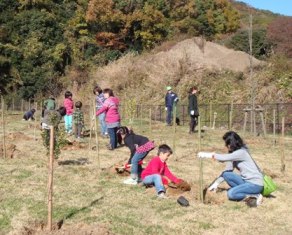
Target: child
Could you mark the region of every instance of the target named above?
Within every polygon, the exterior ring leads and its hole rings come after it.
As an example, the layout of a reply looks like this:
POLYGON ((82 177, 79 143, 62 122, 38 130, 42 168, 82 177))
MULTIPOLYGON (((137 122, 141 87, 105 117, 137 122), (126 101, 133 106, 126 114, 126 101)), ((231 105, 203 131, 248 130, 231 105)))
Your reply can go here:
POLYGON ((98 116, 103 113, 105 113, 105 119, 108 131, 108 133, 110 137, 110 145, 108 148, 109 150, 113 150, 118 147, 117 146, 118 140, 117 134, 117 130, 120 125, 120 116, 118 108, 119 104, 119 100, 116 96, 115 98, 113 91, 110 89, 104 89, 103 92, 104 96, 106 99, 104 103, 103 104, 102 108, 96 111, 96 116, 98 116))
POLYGON ((75 104, 75 108, 76 108, 74 112, 73 113, 73 120, 75 133, 75 137, 77 138, 81 138, 81 135, 82 129, 84 125, 84 116, 82 110, 81 112, 82 102, 78 101, 75 104))
POLYGON ((23 120, 27 121, 30 120, 34 120, 34 114, 36 110, 34 108, 30 110, 25 113, 23 117, 23 120))
POLYGON ((66 109, 66 114, 64 118, 65 124, 65 129, 66 133, 71 134, 72 132, 72 122, 73 106, 72 93, 70 91, 66 91, 65 94, 64 106, 66 109))
POLYGON ((167 184, 169 180, 170 181, 176 184, 180 183, 182 181, 172 174, 167 165, 166 162, 172 153, 172 149, 167 145, 163 144, 159 146, 158 151, 158 156, 152 158, 147 167, 143 170, 141 175, 143 182, 146 186, 154 184, 157 194, 158 198, 166 198, 165 193, 165 189, 164 184, 167 184))
POLYGON ((228 150, 229 154, 223 154, 203 152, 199 152, 198 155, 199 158, 212 158, 221 162, 226 162, 226 168, 222 173, 212 184, 209 188, 209 190, 216 190, 219 184, 225 180, 230 187, 227 193, 229 200, 240 201, 252 197, 256 200, 256 205, 261 205, 262 197, 261 193, 263 189, 263 175, 250 155, 248 149, 241 138, 237 133, 233 131, 229 131, 223 135, 223 139, 228 150), (233 170, 238 168, 240 175, 234 173, 233 170))
POLYGON ((120 127, 117 132, 117 133, 121 135, 122 139, 127 147, 129 148, 131 152, 130 157, 127 164, 125 165, 131 164, 131 176, 130 178, 123 181, 124 184, 130 184, 135 185, 138 183, 139 179, 139 174, 141 174, 142 169, 141 164, 138 163, 143 160, 152 149, 154 149, 155 145, 154 145, 153 141, 148 141, 150 140, 146 137, 139 135, 135 134, 126 127, 124 126, 125 127, 120 127))
MULTIPOLYGON (((93 90, 93 94, 97 96, 95 97, 96 105, 96 111, 102 108, 103 105, 105 101, 105 98, 101 88, 99 86, 95 86, 93 90)), ((101 135, 104 137, 108 137, 107 126, 106 127, 105 117, 105 113, 101 113, 98 117, 100 125, 101 133, 101 135)))

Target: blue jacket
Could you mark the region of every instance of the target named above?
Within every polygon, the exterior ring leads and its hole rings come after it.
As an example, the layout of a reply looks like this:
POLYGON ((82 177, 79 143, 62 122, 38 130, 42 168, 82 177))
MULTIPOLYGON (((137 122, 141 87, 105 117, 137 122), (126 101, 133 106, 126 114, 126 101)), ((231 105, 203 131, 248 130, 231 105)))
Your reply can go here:
POLYGON ((177 95, 173 92, 168 93, 167 91, 165 98, 165 107, 171 107, 175 104, 174 103, 178 102, 178 100, 179 100, 177 95))

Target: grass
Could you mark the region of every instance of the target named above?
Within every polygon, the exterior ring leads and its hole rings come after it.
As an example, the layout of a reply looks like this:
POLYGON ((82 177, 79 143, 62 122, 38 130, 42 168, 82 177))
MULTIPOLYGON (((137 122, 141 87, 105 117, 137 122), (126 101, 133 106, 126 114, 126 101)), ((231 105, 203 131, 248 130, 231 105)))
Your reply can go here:
MULTIPOLYGON (((287 222, 292 219, 292 210, 288 203, 292 192, 292 176, 291 172, 292 162, 292 139, 290 135, 285 138, 286 172, 281 174, 280 149, 279 145, 274 146, 272 137, 263 138, 247 135, 243 136, 251 150, 253 156, 261 168, 267 169, 277 176, 275 180, 279 188, 274 194, 275 198, 265 198, 263 205, 257 208, 247 208, 243 202, 234 202, 226 200, 220 204, 202 204, 197 200, 198 192, 195 187, 191 192, 185 195, 191 204, 188 208, 180 207, 176 200, 177 196, 164 200, 158 199, 153 191, 137 186, 122 185, 123 178, 111 172, 110 167, 119 162, 126 162, 129 156, 129 150, 125 148, 120 148, 114 151, 105 150, 108 139, 100 139, 100 153, 101 169, 97 168, 97 152, 88 149, 66 150, 62 151, 58 161, 63 162, 86 158, 88 163, 83 165, 54 164, 53 222, 57 222, 64 218, 64 226, 75 228, 79 225, 86 224, 92 229, 101 225, 114 234, 222 234, 226 233, 237 234, 246 234, 251 233, 260 234, 292 234, 292 224, 287 222)), ((24 226, 33 226, 34 221, 47 221, 47 165, 48 159, 40 137, 40 131, 37 129, 37 140, 30 139, 26 140, 18 139, 7 141, 13 142, 21 153, 16 158, 10 159, 0 158, 0 234, 21 232, 24 226)), ((186 126, 177 127, 175 155, 169 159, 169 167, 176 175, 192 184, 198 185, 199 173, 199 162, 196 156, 198 149, 198 135, 188 135, 186 126)), ((173 129, 165 127, 162 123, 153 123, 151 131, 148 126, 141 126, 139 122, 134 122, 133 127, 136 133, 144 135, 155 141, 157 145, 162 143, 173 144, 173 129)), ((209 151, 226 152, 221 138, 226 130, 208 130, 202 133, 201 145, 202 150, 209 151)), ((208 184, 224 170, 224 165, 217 162, 204 160, 203 164, 204 180, 204 185, 208 184)), ((8 118, 7 132, 22 132, 27 136, 33 137, 33 128, 20 120, 20 116, 14 115, 8 118)), ((157 154, 155 149, 150 155, 157 154)), ((4 136, 0 135, 1 141, 4 136)))

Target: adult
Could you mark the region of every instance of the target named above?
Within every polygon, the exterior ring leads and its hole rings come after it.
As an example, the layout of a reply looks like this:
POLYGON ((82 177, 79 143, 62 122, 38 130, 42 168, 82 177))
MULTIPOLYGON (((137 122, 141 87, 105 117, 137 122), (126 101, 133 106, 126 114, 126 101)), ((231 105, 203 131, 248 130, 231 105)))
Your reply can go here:
POLYGON ((256 206, 261 204, 263 198, 261 194, 263 190, 263 176, 260 170, 250 154, 247 147, 241 138, 236 132, 232 131, 228 131, 223 135, 223 139, 228 150, 228 154, 209 153, 203 152, 199 152, 198 157, 203 158, 212 158, 221 162, 226 162, 226 166, 224 171, 222 173, 212 184, 208 189, 211 191, 216 190, 219 184, 225 180, 230 187, 227 193, 229 200, 238 201, 245 199, 250 202, 250 199, 254 199, 256 201, 251 205, 256 206), (234 169, 238 169, 240 174, 233 173, 234 169))
POLYGON ((172 87, 171 86, 167 86, 166 88, 167 92, 165 96, 165 109, 167 112, 166 122, 168 126, 171 126, 172 124, 173 112, 174 108, 179 100, 177 94, 172 91, 172 87))
MULTIPOLYGON (((101 87, 100 87, 97 85, 96 85, 93 90, 93 94, 96 96, 95 99, 96 107, 96 111, 97 111, 102 108, 103 105, 106 99, 102 91, 101 87)), ((105 119, 105 113, 101 113, 98 117, 100 126, 101 135, 104 137, 108 137, 108 132, 105 119)))
POLYGON ((197 126, 199 113, 197 98, 196 94, 198 90, 199 89, 195 86, 194 86, 190 88, 189 93, 188 102, 189 100, 188 107, 190 118, 189 129, 189 133, 191 134, 195 132, 195 127, 197 126))
POLYGON ((116 96, 115 98, 113 91, 108 88, 103 90, 104 97, 106 98, 105 102, 103 104, 102 108, 96 111, 96 116, 98 116, 103 113, 105 113, 105 119, 110 139, 110 144, 108 148, 109 150, 113 150, 118 147, 117 146, 118 140, 117 131, 119 126, 120 128, 120 116, 118 106, 119 108, 119 100, 116 96))

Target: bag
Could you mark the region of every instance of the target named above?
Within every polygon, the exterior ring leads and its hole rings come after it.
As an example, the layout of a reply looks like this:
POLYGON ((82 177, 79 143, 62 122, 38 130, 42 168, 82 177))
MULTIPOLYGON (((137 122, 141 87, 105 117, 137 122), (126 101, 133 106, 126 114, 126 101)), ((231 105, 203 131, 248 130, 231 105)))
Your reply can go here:
POLYGON ((266 175, 264 175, 264 188, 262 194, 263 196, 267 196, 269 195, 277 189, 277 187, 275 183, 270 176, 266 175))
POLYGON ((177 199, 177 201, 180 205, 185 207, 189 206, 189 202, 185 197, 181 196, 177 199))

